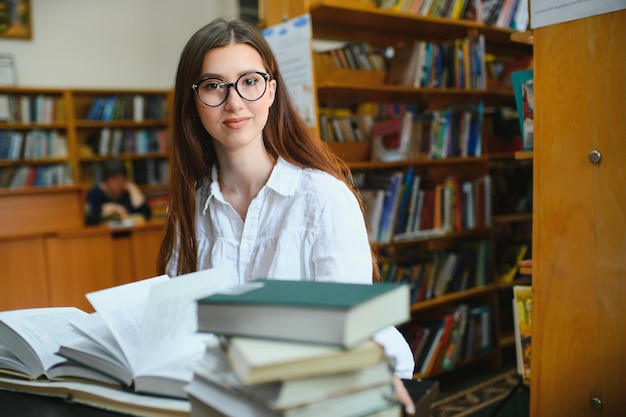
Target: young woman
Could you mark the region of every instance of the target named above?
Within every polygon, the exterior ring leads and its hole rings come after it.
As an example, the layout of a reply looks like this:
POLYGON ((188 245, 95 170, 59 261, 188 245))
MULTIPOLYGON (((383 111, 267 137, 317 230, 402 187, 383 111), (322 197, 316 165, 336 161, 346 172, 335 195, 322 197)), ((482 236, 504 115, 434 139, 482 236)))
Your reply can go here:
MULTIPOLYGON (((348 169, 301 120, 291 102, 273 53, 258 29, 245 21, 217 19, 194 34, 183 49, 176 76, 171 158, 170 201, 165 234, 159 257, 159 270, 173 276, 218 266, 231 268, 233 286, 261 277, 266 278, 371 283, 376 272, 359 196, 351 183, 348 169)), ((411 379, 414 366, 411 351, 401 334, 391 326, 374 337, 396 361, 396 376, 411 379)), ((397 378, 397 394, 411 413, 412 401, 397 378)))

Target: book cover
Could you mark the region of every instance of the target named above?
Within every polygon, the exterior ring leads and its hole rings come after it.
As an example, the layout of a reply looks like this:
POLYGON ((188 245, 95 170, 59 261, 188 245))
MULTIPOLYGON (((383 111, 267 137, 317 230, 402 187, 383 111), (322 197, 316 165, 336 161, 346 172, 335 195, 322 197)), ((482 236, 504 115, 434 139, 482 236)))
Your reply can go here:
POLYGON ((520 244, 518 245, 512 245, 504 249, 498 262, 497 271, 497 278, 500 283, 510 283, 513 281, 519 270, 519 263, 525 256, 528 250, 528 245, 520 244))
POLYGON ((229 335, 246 336, 329 344, 347 347, 353 347, 367 340, 376 332, 388 326, 402 323, 409 320, 409 287, 405 284, 378 283, 374 284, 358 284, 330 282, 259 279, 229 290, 199 299, 197 305, 198 331, 229 335))
POLYGON ((234 373, 243 383, 252 384, 306 378, 343 372, 353 371, 366 367, 375 365, 385 360, 384 352, 381 346, 374 342, 369 340, 352 348, 347 349, 335 346, 242 337, 224 338, 224 350, 229 363, 234 373))
POLYGON ((413 113, 410 111, 406 111, 399 115, 395 115, 383 120, 378 121, 373 124, 371 128, 372 146, 371 157, 373 161, 390 162, 405 160, 412 133, 413 123, 413 113))
POLYGON ((534 73, 532 69, 517 71, 512 72, 511 76, 520 126, 524 150, 533 150, 533 145, 534 118, 533 116, 534 104, 533 81, 534 73))
POLYGON ((531 327, 532 305, 532 287, 529 285, 515 285, 513 288, 513 303, 514 325, 517 365, 518 373, 522 376, 524 380, 529 380, 531 376, 531 327))

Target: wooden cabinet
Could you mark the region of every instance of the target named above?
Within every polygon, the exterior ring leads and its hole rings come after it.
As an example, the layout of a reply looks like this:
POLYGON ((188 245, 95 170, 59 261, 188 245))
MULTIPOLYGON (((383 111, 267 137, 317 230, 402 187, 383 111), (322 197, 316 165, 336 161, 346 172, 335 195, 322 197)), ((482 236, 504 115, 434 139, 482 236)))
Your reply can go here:
POLYGON ((163 220, 155 219, 141 225, 122 228, 110 228, 106 226, 83 227, 84 187, 65 186, 32 189, 0 190, 0 252, 3 256, 4 271, 0 279, 0 310, 52 306, 76 306, 89 311, 91 308, 85 297, 85 293, 157 275, 156 262, 164 228, 163 220))
POLYGON ((531 407, 531 416, 621 416, 626 415, 626 335, 626 205, 626 148, 624 144, 626 137, 626 81, 626 10, 544 27, 534 30, 535 78, 535 105, 533 264, 533 289, 531 407), (590 161, 590 153, 598 151, 602 158, 595 164, 590 161))
MULTIPOLYGON (((349 0, 283 1, 265 1, 265 14, 267 25, 273 25, 306 13, 310 15, 314 40, 366 43, 374 48, 399 47, 419 41, 460 45, 465 39, 482 37, 488 53, 497 55, 508 54, 512 57, 532 54, 532 46, 511 42, 511 30, 486 25, 480 22, 427 17, 378 8, 376 2, 349 0)), ((475 249, 474 256, 479 259, 472 270, 468 286, 460 285, 437 296, 416 301, 412 307, 416 324, 422 317, 441 310, 448 310, 465 303, 478 314, 483 314, 488 343, 459 361, 457 365, 482 364, 499 364, 501 360, 500 308, 498 294, 500 287, 493 282, 491 253, 491 201, 485 202, 484 194, 472 191, 478 205, 473 213, 480 220, 478 225, 455 227, 433 237, 428 235, 398 238, 377 242, 376 246, 382 257, 383 275, 388 272, 387 267, 398 270, 416 266, 423 257, 446 257, 451 253, 466 254, 475 249)), ((334 107, 354 109, 361 103, 373 103, 380 105, 414 106, 420 114, 440 112, 457 105, 477 105, 473 109, 485 106, 514 105, 513 91, 487 84, 487 88, 450 87, 447 83, 445 87, 416 87, 412 85, 391 85, 386 83, 385 71, 340 70, 317 66, 314 70, 315 82, 315 102, 319 110, 334 107)), ((408 172, 420 177, 424 188, 436 187, 450 181, 469 186, 485 180, 489 173, 490 155, 479 151, 469 157, 460 155, 437 157, 410 157, 395 163, 370 162, 371 144, 364 142, 328 142, 329 146, 347 162, 357 180, 372 175, 400 171, 405 179, 408 172)), ((416 377, 440 375, 444 370, 437 366, 425 372, 416 367, 416 377)), ((455 212, 457 225, 464 221, 460 210, 455 212)), ((511 303, 509 298, 503 306, 510 310, 511 303)), ((414 287, 419 285, 419 281, 409 281, 414 287)), ((455 196, 458 206, 463 198, 455 196)), ((412 280, 405 273, 403 280, 412 280)), ((325 133, 319 128, 320 137, 325 133)), ((419 267, 411 268, 415 272, 419 267)))
POLYGON ((46 263, 49 291, 49 297, 48 304, 52 306, 74 306, 87 311, 93 311, 85 296, 89 292, 110 287, 123 282, 117 282, 116 269, 117 261, 114 256, 111 236, 106 230, 96 229, 82 229, 72 232, 61 232, 45 239, 46 263))
POLYGON ((44 238, 40 236, 24 236, 13 238, 0 238, 0 252, 3 258, 2 267, 3 271, 0 280, 0 310, 9 310, 21 308, 31 308, 44 306, 48 305, 48 283, 47 279, 44 238))

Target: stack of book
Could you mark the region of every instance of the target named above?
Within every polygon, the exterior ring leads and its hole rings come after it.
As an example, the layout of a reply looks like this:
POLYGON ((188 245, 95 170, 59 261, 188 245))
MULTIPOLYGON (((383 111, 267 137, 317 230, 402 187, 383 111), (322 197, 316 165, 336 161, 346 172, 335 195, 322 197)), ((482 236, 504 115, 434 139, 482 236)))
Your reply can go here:
POLYGON ((207 344, 204 356, 194 370, 194 375, 186 390, 190 400, 192 417, 219 416, 290 417, 321 416, 400 416, 403 408, 394 400, 393 383, 393 361, 384 354, 383 348, 371 340, 374 333, 388 326, 403 323, 409 319, 409 293, 407 285, 389 284, 368 285, 299 281, 257 280, 228 292, 217 293, 201 299, 197 302, 198 331, 218 335, 218 341, 207 344))

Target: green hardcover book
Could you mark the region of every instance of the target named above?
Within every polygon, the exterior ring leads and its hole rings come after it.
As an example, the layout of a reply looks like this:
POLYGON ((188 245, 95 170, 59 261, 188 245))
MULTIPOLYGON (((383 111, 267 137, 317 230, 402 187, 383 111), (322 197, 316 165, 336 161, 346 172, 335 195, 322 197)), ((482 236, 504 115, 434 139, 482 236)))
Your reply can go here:
POLYGON ((344 347, 353 347, 368 339, 377 331, 391 325, 395 325, 408 321, 410 317, 409 288, 404 284, 378 283, 372 285, 306 281, 267 280, 253 281, 226 292, 217 293, 198 300, 198 331, 227 335, 233 335, 336 345, 344 347))

